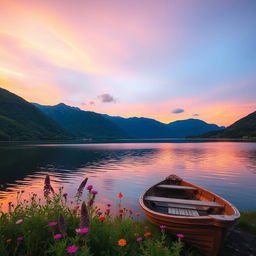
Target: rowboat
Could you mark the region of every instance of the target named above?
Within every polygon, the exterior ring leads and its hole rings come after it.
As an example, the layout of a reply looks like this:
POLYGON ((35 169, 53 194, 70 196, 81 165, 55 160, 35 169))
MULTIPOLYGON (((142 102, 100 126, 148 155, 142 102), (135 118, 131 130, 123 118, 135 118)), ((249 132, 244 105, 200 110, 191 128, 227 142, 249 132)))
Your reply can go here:
POLYGON ((151 187, 141 194, 139 201, 141 207, 149 221, 154 224, 159 225, 165 225, 170 233, 175 234, 182 233, 184 236, 184 240, 199 250, 203 255, 210 256, 215 256, 219 255, 227 230, 239 221, 240 213, 232 204, 221 197, 207 190, 186 181, 175 175, 170 175, 164 180, 151 187))

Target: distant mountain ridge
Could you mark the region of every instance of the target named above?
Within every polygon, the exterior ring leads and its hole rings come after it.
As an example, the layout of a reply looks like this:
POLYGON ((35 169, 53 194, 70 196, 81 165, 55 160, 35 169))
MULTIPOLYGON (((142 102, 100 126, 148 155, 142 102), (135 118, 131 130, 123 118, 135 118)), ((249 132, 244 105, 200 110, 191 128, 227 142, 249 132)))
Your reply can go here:
POLYGON ((214 124, 209 124, 201 120, 197 119, 178 120, 167 124, 162 123, 153 119, 140 117, 142 118, 134 117, 129 118, 125 118, 118 116, 110 116, 105 114, 103 115, 112 121, 125 131, 131 136, 137 138, 184 138, 190 136, 196 136, 210 131, 223 129, 225 127, 220 127, 214 124))
POLYGON ((93 112, 80 110, 79 108, 66 105, 63 103, 58 104, 54 106, 46 106, 35 103, 33 103, 38 109, 47 115, 51 118, 61 126, 70 132, 74 134, 79 138, 90 139, 111 139, 130 138, 127 134, 115 124, 100 114, 93 112))
POLYGON ((17 141, 26 140, 49 140, 70 139, 74 137, 74 136, 64 129, 58 125, 50 118, 44 114, 40 111, 34 106, 20 97, 0 87, 0 140, 19 140, 17 141))
POLYGON ((221 131, 214 131, 204 134, 199 137, 204 138, 256 138, 256 111, 240 119, 231 125, 221 131))

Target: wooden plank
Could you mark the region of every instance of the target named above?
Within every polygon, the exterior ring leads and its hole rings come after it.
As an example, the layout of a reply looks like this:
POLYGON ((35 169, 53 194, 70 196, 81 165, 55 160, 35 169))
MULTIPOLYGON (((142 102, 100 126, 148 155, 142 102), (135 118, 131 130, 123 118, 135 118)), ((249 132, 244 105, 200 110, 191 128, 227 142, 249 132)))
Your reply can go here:
POLYGON ((196 209, 196 206, 194 205, 178 204, 176 203, 168 203, 168 204, 164 206, 169 207, 174 207, 178 208, 191 209, 196 209))
POLYGON ((156 187, 161 188, 173 189, 184 190, 196 190, 198 189, 190 186, 171 185, 166 185, 162 184, 164 185, 159 185, 156 187))
POLYGON ((184 204, 190 205, 201 206, 216 207, 223 208, 223 206, 216 202, 210 201, 191 200, 185 199, 167 198, 162 197, 150 196, 144 197, 146 198, 144 199, 148 201, 163 202, 169 203, 184 204))
POLYGON ((200 214, 196 211, 198 210, 187 209, 183 209, 171 207, 169 207, 168 210, 168 214, 172 215, 187 216, 198 217, 199 215, 200 214))

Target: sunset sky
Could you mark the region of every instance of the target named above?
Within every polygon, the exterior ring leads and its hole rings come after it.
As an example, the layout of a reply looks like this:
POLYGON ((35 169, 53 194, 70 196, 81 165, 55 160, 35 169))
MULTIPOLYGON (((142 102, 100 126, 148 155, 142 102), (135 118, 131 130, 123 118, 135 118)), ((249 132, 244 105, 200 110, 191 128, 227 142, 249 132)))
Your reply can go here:
POLYGON ((167 123, 178 119, 199 118, 210 123, 229 125, 238 119, 256 110, 256 0, 216 0, 212 1, 198 0, 48 0, 0 0, 0 86, 30 101, 42 104, 53 105, 63 102, 68 105, 76 106, 84 110, 94 111, 111 115, 149 117, 167 123))

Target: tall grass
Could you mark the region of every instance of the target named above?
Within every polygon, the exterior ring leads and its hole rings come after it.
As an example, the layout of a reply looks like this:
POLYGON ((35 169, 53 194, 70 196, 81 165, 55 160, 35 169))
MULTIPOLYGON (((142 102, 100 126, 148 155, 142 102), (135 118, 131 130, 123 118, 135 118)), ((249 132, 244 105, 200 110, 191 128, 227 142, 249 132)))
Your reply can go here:
POLYGON ((36 194, 32 194, 29 200, 22 199, 23 192, 17 193, 17 201, 15 204, 9 203, 9 209, 7 213, 0 210, 0 256, 48 256, 52 255, 61 256, 65 255, 96 256, 122 256, 127 255, 164 256, 197 255, 185 249, 181 237, 172 239, 167 234, 164 226, 158 227, 153 226, 146 221, 138 221, 137 218, 138 213, 134 213, 131 209, 126 209, 122 207, 122 193, 118 194, 120 201, 118 214, 112 215, 111 210, 111 206, 103 213, 94 203, 97 191, 93 190, 92 185, 87 186, 87 198, 86 202, 82 201, 81 197, 86 184, 87 180, 83 181, 78 190, 75 201, 72 205, 68 204, 68 195, 60 189, 55 193, 50 184, 50 179, 47 175, 44 190, 45 199, 39 198, 36 194))

